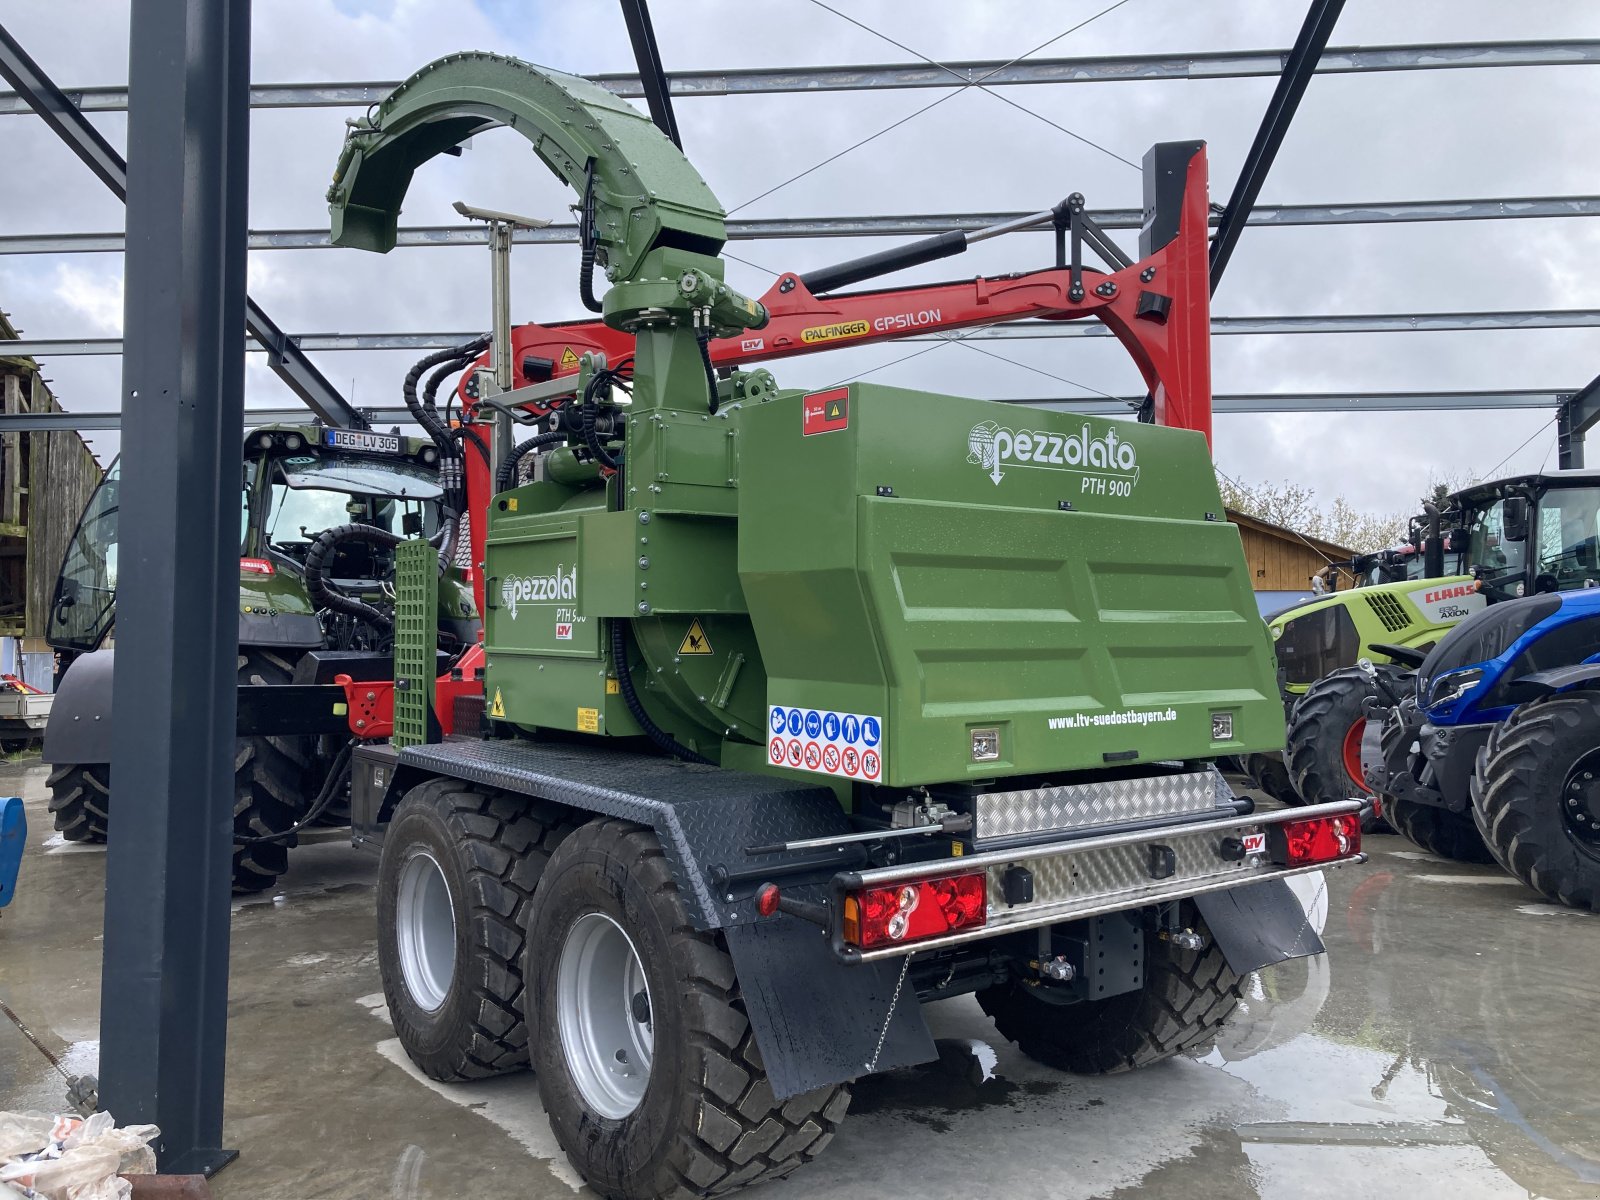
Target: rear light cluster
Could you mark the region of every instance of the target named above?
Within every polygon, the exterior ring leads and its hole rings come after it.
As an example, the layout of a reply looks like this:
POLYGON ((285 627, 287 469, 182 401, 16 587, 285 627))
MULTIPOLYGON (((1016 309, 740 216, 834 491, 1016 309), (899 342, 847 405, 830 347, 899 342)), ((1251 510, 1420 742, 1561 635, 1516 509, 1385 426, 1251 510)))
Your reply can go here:
POLYGON ((1286 822, 1269 828, 1269 843, 1273 862, 1281 866, 1299 867, 1334 861, 1359 852, 1361 847, 1360 818, 1356 813, 1337 816, 1286 822))
POLYGON ((275 575, 275 568, 269 559, 261 558, 242 557, 240 561, 240 573, 267 576, 275 575))
POLYGON ((847 943, 865 949, 890 944, 900 944, 941 936, 963 929, 981 927, 987 922, 987 881, 984 872, 978 872, 851 892, 845 896, 843 911, 843 938, 847 943))

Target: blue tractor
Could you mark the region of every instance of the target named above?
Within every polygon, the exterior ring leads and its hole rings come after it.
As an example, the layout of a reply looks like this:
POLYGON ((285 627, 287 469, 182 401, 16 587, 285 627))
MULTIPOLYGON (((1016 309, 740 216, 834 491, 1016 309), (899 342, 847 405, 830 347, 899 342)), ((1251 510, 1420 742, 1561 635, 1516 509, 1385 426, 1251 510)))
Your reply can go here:
MULTIPOLYGON (((1369 738, 1365 750, 1368 778, 1383 792, 1386 813, 1399 832, 1424 849, 1462 861, 1495 861, 1553 902, 1600 912, 1600 569, 1596 563, 1596 583, 1574 591, 1545 592, 1492 605, 1462 621, 1419 662, 1412 694, 1399 696, 1384 718, 1376 747, 1369 738)), ((1380 699, 1370 710, 1375 721, 1384 705, 1380 699)))

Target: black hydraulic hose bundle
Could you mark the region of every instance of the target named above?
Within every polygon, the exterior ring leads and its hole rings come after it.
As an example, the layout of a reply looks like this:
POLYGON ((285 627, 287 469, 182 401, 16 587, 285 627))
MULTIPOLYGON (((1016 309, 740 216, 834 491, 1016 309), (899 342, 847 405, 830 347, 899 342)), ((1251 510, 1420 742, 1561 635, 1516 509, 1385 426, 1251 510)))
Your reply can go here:
POLYGON ((405 538, 371 525, 351 524, 327 530, 317 536, 306 555, 303 578, 310 598, 318 607, 349 615, 387 632, 393 627, 392 615, 336 588, 325 574, 330 557, 337 546, 345 541, 363 541, 390 549, 397 547, 405 538))
POLYGON ((319 794, 306 814, 286 830, 270 834, 247 837, 235 837, 234 845, 246 845, 283 840, 294 835, 320 817, 350 780, 352 767, 352 752, 358 741, 352 737, 341 749, 331 765, 329 773, 319 794))
POLYGON ((608 367, 597 370, 584 388, 580 409, 580 430, 584 445, 601 466, 614 470, 621 469, 623 458, 611 453, 597 433, 598 397, 603 392, 608 392, 613 385, 627 382, 632 376, 632 358, 625 358, 615 367, 608 367))
POLYGON ((597 254, 597 237, 595 227, 595 161, 591 159, 587 162, 584 192, 581 205, 579 222, 580 262, 579 288, 581 301, 589 311, 598 313, 603 311, 603 305, 595 296, 593 290, 593 277, 597 254))
MULTIPOLYGON (((438 412, 436 404, 437 392, 443 381, 473 361, 492 341, 491 335, 483 335, 461 345, 433 352, 417 361, 406 375, 403 386, 403 397, 408 410, 434 443, 440 455, 439 468, 442 492, 440 504, 443 535, 438 544, 439 568, 442 574, 453 562, 459 519, 466 506, 464 482, 464 455, 458 430, 452 430, 438 412), (437 368, 429 377, 419 397, 417 384, 431 368, 437 368)), ((481 454, 484 448, 473 439, 481 454)))
POLYGON ((656 724, 643 707, 634 688, 628 663, 626 639, 623 620, 613 618, 610 622, 612 656, 622 697, 630 713, 649 739, 661 750, 689 762, 706 765, 715 765, 712 761, 683 745, 656 724))

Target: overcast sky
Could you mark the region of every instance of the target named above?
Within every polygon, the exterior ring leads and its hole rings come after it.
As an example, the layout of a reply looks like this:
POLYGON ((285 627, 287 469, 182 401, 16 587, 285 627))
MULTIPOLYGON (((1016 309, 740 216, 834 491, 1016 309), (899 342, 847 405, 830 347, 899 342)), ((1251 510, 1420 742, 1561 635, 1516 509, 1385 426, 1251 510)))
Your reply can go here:
MULTIPOLYGON (((742 218, 1045 209, 1076 189, 1095 207, 1137 207, 1139 172, 982 91, 917 90, 677 100, 685 150, 728 210, 742 218), (763 191, 943 96, 945 103, 768 196, 763 191)), ((1261 198, 1265 204, 1600 194, 1600 156, 1594 154, 1600 68, 1560 67, 1324 76, 1314 79, 1261 198)), ((1600 307, 1600 223, 1579 219, 1247 230, 1215 301, 1218 315, 1600 307)), ((491 49, 580 74, 634 69, 618 5, 596 0, 255 0, 253 74, 256 82, 398 79, 450 50, 491 49)), ((1219 416, 1217 465, 1236 479, 1294 479, 1373 511, 1412 508, 1430 474, 1480 475, 1555 465, 1548 411, 1219 416)), ((1220 393, 1508 388, 1575 389, 1600 372, 1600 329, 1466 333, 1216 338, 1213 388, 1220 393)), ((487 251, 463 249, 256 251, 250 258, 250 293, 290 332, 464 330, 488 326, 487 251)), ((1154 141, 1202 138, 1210 143, 1214 202, 1225 201, 1274 84, 1265 79, 1016 86, 1001 94, 1135 162, 1154 141)), ((667 70, 910 61, 910 54, 806 0, 654 0, 652 10, 667 70)), ((984 397, 1066 397, 1140 390, 1131 363, 1111 339, 986 342, 1014 365, 954 344, 875 372, 878 381, 984 397)), ((1106 7, 1110 0, 829 0, 834 6, 930 58, 1012 59, 1106 7)), ((1042 57, 1288 47, 1306 7, 1290 0, 1130 0, 1040 53, 1042 57)), ((1544 0, 1348 0, 1333 45, 1600 37, 1600 5, 1544 0)), ((0 150, 10 169, 0 195, 0 230, 21 233, 120 230, 122 207, 33 117, 0 116, 0 150)), ((252 116, 252 228, 326 228, 325 192, 350 109, 260 110, 252 116)), ((457 224, 452 199, 564 220, 573 197, 538 163, 520 135, 497 130, 457 159, 435 159, 410 188, 403 224, 457 224)), ((116 336, 122 317, 119 255, 0 257, 0 304, 31 337, 116 336)), ((126 82, 127 5, 116 0, 0 0, 0 19, 62 87, 126 82)), ((513 258, 515 320, 578 318, 575 247, 518 247, 513 258)), ((729 282, 759 295, 781 270, 805 270, 892 243, 859 240, 732 243, 729 282)), ((409 353, 322 353, 318 365, 360 404, 396 404, 409 353)), ((965 257, 893 276, 894 283, 1048 266, 1049 236, 1029 233, 986 243, 965 257)), ((91 411, 116 407, 119 360, 62 357, 44 364, 65 407, 91 411)), ((784 386, 827 385, 890 363, 917 348, 888 344, 781 362, 772 367, 784 386)), ((284 406, 293 398, 252 355, 247 404, 284 406)), ((125 146, 125 120, 112 113, 94 119, 114 145, 125 146)), ((90 435, 102 458, 115 449, 115 434, 90 435)))

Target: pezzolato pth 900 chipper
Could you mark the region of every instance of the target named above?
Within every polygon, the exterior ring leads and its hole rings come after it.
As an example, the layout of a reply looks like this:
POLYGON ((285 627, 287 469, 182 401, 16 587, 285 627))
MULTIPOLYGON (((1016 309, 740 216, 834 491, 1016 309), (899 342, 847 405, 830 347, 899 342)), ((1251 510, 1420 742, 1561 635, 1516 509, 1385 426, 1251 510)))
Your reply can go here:
MULTIPOLYGON (((765 369, 717 376, 706 348, 713 337, 760 336, 770 311, 723 284, 724 210, 685 158, 643 115, 588 81, 497 55, 467 52, 429 64, 351 128, 329 195, 336 243, 386 252, 414 169, 477 132, 509 125, 582 196, 583 295, 603 268, 605 325, 633 339, 624 358, 588 351, 576 373, 510 389, 508 320, 497 312, 497 365, 460 430, 436 429, 469 529, 485 639, 435 678, 436 551, 419 539, 398 549, 394 687, 351 685, 351 728, 371 739, 354 753, 352 808, 357 843, 379 850, 379 964, 401 1044, 428 1075, 461 1081, 533 1065, 556 1138, 591 1186, 607 1197, 705 1196, 789 1172, 819 1154, 846 1115, 853 1079, 935 1059, 921 1004, 969 993, 1026 1055, 1067 1071, 1120 1072, 1206 1045, 1234 1009, 1249 971, 1323 949, 1286 878, 1361 859, 1358 801, 1263 813, 1230 792, 1211 760, 1283 745, 1273 653, 1210 467, 1206 156, 1201 142, 1156 145, 1146 157, 1141 258, 1104 272, 1081 264, 1080 245, 1107 241, 1079 212, 1065 219, 1073 260, 1047 275, 1069 279, 1059 318, 1098 317, 1130 351, 1149 388, 1151 422, 1113 422, 860 382, 813 393, 781 389, 765 369)), ((917 260, 915 249, 851 271, 852 281, 917 260)))

